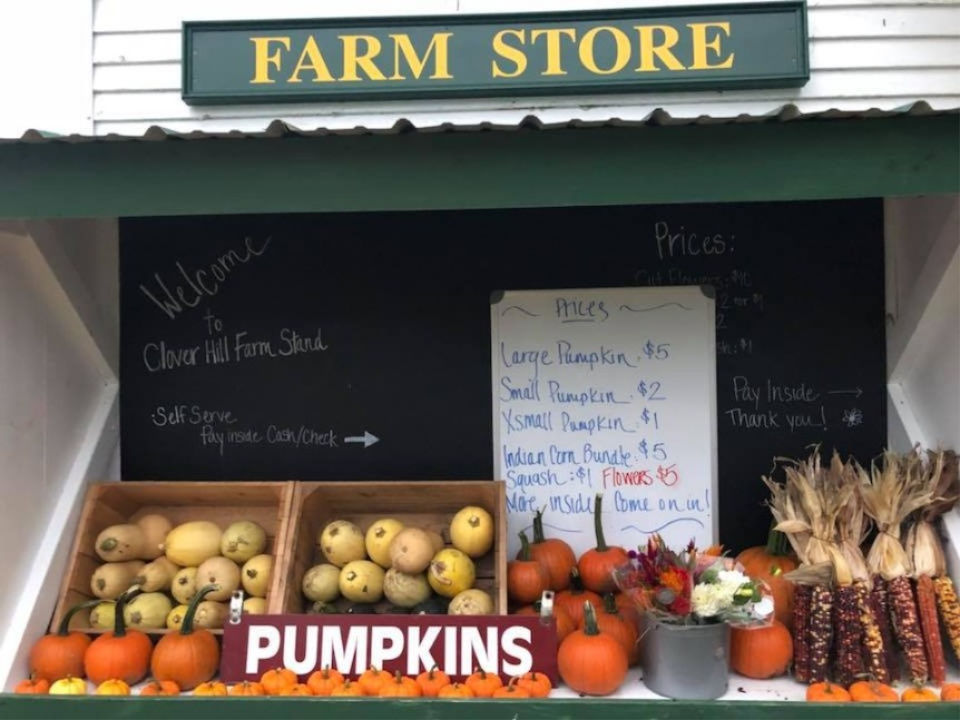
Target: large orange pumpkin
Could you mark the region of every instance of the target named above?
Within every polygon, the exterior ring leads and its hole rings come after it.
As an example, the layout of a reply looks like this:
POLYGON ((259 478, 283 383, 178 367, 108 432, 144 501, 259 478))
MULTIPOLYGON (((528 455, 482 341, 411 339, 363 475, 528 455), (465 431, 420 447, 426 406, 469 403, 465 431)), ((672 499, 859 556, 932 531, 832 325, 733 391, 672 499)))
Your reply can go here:
POLYGON ((211 679, 218 671, 220 659, 220 651, 216 638, 206 628, 194 629, 194 618, 199 604, 207 594, 219 589, 219 585, 207 585, 198 591, 191 601, 185 614, 179 632, 171 632, 161 638, 154 650, 151 662, 151 669, 155 678, 160 681, 173 681, 183 690, 190 690, 211 679))
POLYGON ((84 656, 84 667, 87 677, 96 685, 111 679, 120 679, 131 685, 136 684, 147 675, 152 649, 151 641, 144 633, 134 629, 127 629, 124 622, 124 607, 128 599, 140 591, 136 590, 121 595, 116 601, 115 622, 114 630, 101 635, 94 640, 87 649, 84 656))
POLYGON ((896 691, 889 685, 873 681, 864 680, 853 683, 849 688, 850 695, 853 702, 899 702, 900 698, 896 691))
POLYGON ((622 644, 627 654, 629 664, 633 665, 639 663, 640 649, 637 632, 634 625, 621 614, 616 604, 615 596, 611 593, 604 595, 604 607, 596 616, 597 623, 600 631, 611 635, 622 644))
POLYGON ((576 557, 571 547, 565 542, 557 538, 546 538, 544 533, 543 510, 537 510, 533 523, 533 540, 530 547, 530 553, 532 558, 541 564, 549 577, 549 588, 554 591, 564 590, 570 585, 570 572, 576 565, 576 557))
POLYGON ((564 610, 577 628, 583 624, 583 609, 585 601, 589 602, 597 612, 602 608, 603 604, 600 595, 584 588, 579 571, 575 566, 571 571, 569 588, 556 594, 554 601, 556 611, 564 610))
MULTIPOLYGON (((552 615, 556 622, 556 628, 558 643, 562 642, 564 638, 576 629, 576 625, 562 606, 555 604, 553 610, 552 615)), ((538 601, 531 605, 525 606, 517 610, 514 614, 519 615, 529 615, 541 617, 541 603, 538 601)))
POLYGON ((519 535, 521 542, 521 549, 517 559, 509 562, 507 570, 507 586, 509 599, 517 603, 531 603, 538 599, 545 590, 549 589, 550 578, 543 566, 531 557, 529 541, 525 533, 521 531, 519 535))
POLYGON ((558 667, 560 676, 566 685, 578 693, 590 695, 609 695, 619 688, 626 677, 628 669, 628 659, 626 651, 621 643, 611 635, 601 632, 598 627, 594 608, 589 602, 585 602, 584 613, 585 620, 583 628, 569 635, 561 645, 558 654, 558 667))
POLYGON ((66 612, 59 625, 57 631, 43 636, 31 648, 28 661, 28 667, 31 676, 52 682, 68 676, 84 678, 84 655, 91 642, 89 636, 77 631, 69 631, 69 624, 74 615, 80 610, 99 604, 102 600, 98 598, 75 605, 66 612))
POLYGON ((749 678, 764 679, 775 677, 785 673, 793 657, 793 644, 791 634, 779 620, 774 620, 770 626, 750 628, 731 628, 730 641, 730 667, 736 672, 749 678))
POLYGON ((578 569, 584 585, 587 589, 597 593, 607 593, 616 591, 616 586, 613 576, 613 570, 629 562, 629 558, 625 549, 619 546, 608 546, 605 541, 602 523, 602 494, 598 493, 595 498, 594 517, 596 540, 596 547, 585 552, 578 561, 578 569))
POLYGON ((797 562, 790 554, 789 545, 784 534, 771 528, 766 546, 758 546, 749 548, 740 553, 736 559, 744 568, 747 575, 754 579, 765 581, 770 587, 773 595, 775 617, 791 631, 793 624, 794 584, 782 576, 797 568, 797 562))

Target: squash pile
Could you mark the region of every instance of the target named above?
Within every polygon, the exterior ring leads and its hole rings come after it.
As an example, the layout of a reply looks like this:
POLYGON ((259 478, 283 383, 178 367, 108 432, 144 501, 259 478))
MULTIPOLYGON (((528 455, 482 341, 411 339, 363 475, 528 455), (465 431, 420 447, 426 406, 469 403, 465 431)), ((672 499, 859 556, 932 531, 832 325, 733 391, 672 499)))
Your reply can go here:
POLYGON ((104 563, 95 569, 90 579, 91 593, 101 601, 90 610, 89 623, 93 628, 108 629, 114 627, 117 598, 134 585, 142 591, 126 604, 124 621, 128 627, 142 630, 179 629, 187 612, 187 605, 201 587, 208 584, 219 586, 200 603, 195 615, 196 626, 204 628, 220 628, 228 615, 227 602, 234 591, 242 587, 248 596, 243 611, 255 614, 265 612, 273 558, 265 552, 268 539, 263 528, 250 520, 235 521, 223 531, 216 523, 204 520, 190 521, 174 527, 166 517, 151 513, 131 522, 107 527, 98 534, 94 549, 104 563))
POLYGON ((478 506, 466 506, 454 515, 447 528, 452 546, 448 546, 440 533, 433 529, 405 525, 402 521, 390 517, 378 519, 364 531, 352 521, 340 519, 327 523, 316 539, 317 553, 324 561, 308 569, 302 578, 301 589, 312 613, 397 613, 482 615, 495 613, 495 603, 489 594, 475 587, 476 577, 475 560, 492 551, 494 535, 494 522, 489 512, 478 506))

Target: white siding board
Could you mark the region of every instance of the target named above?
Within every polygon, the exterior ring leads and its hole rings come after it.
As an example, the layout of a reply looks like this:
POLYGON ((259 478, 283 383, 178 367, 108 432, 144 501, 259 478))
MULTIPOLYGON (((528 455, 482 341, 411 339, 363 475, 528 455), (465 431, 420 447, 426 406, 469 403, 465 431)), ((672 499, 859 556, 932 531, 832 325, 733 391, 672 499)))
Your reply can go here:
POLYGON ((179 63, 182 50, 181 34, 179 30, 167 32, 96 34, 94 38, 93 60, 95 64, 112 64, 173 61, 179 63))
POLYGON ((808 13, 810 35, 817 38, 872 37, 960 37, 960 14, 957 5, 949 6, 940 6, 829 8, 819 8, 808 13))

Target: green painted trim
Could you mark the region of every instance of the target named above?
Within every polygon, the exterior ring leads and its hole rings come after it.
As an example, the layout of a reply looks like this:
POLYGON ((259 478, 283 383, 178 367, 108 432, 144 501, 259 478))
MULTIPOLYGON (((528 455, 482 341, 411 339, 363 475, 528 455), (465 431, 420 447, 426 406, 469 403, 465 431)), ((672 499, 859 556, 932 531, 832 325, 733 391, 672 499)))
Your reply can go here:
POLYGON ((267 139, 13 144, 0 145, 0 217, 60 217, 400 210, 830 199, 960 192, 960 115, 941 116, 654 127, 431 133, 267 139))
POLYGON ((947 703, 934 705, 812 704, 798 702, 702 701, 618 701, 590 699, 517 702, 473 700, 457 701, 423 700, 380 700, 369 698, 345 700, 298 698, 218 698, 56 697, 2 695, 0 699, 0 717, 11 718, 66 720, 98 720, 109 718, 165 719, 175 717, 179 720, 231 718, 284 718, 290 720, 324 718, 373 718, 379 720, 429 720, 454 717, 458 720, 508 720, 519 717, 525 720, 597 719, 612 720, 755 720, 766 720, 770 718, 860 720, 893 719, 956 720, 957 704, 947 703))

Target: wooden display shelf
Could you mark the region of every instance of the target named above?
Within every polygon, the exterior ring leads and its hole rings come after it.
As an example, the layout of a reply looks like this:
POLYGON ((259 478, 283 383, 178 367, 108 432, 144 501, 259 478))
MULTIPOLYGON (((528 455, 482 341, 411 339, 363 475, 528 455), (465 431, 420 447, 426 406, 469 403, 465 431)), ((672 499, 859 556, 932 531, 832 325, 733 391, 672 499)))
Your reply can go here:
MULTIPOLYGON (((72 605, 94 598, 90 588, 91 574, 103 562, 95 551, 95 542, 99 532, 112 525, 134 521, 145 514, 158 513, 167 517, 174 525, 195 520, 210 520, 224 529, 234 521, 251 520, 264 527, 267 537, 267 552, 274 556, 274 578, 283 572, 282 561, 286 555, 283 544, 288 535, 287 526, 294 490, 294 482, 117 482, 92 485, 88 490, 77 529, 66 574, 63 579, 51 627, 56 627, 65 613, 72 605)), ((71 628, 98 635, 106 630, 89 627, 88 613, 78 612, 71 621, 71 628)), ((268 612, 280 612, 278 598, 267 592, 268 612)), ((166 634, 167 629, 149 629, 148 634, 166 634)))
POLYGON ((396 518, 405 524, 439 532, 449 545, 449 523, 455 513, 464 506, 477 505, 489 511, 494 519, 494 546, 491 552, 476 560, 476 587, 492 595, 497 614, 507 614, 506 581, 506 521, 504 481, 436 481, 392 482, 363 481, 359 482, 309 482, 296 484, 288 532, 286 573, 274 575, 270 596, 281 599, 283 612, 305 613, 310 604, 301 593, 302 578, 308 568, 325 561, 315 541, 328 522, 345 519, 356 524, 365 532, 376 520, 386 517, 396 518))

